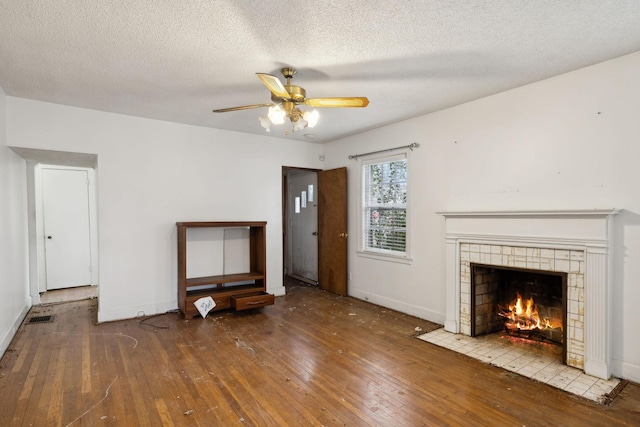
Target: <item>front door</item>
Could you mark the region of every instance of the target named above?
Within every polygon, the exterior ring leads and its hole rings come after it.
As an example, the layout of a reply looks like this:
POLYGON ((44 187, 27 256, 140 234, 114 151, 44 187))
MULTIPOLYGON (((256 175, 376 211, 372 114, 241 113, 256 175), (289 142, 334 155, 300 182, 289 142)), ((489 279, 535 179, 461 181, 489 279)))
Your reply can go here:
POLYGON ((347 176, 346 167, 318 172, 318 205, 319 263, 319 288, 344 296, 347 295, 347 176))
POLYGON ((80 286, 91 284, 91 265, 89 209, 88 170, 42 168, 42 190, 45 248, 46 280, 48 290, 80 286))

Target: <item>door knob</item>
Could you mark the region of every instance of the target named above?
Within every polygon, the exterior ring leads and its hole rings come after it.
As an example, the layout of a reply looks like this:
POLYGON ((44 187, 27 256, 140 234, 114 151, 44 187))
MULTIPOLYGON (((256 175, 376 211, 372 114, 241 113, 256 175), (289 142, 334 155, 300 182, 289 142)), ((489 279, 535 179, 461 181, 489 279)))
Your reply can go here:
POLYGON ((348 233, 340 233, 339 236, 340 238, 344 238, 348 237, 348 233))
POLYGON ((47 239, 52 239, 52 236, 47 236, 47 239))

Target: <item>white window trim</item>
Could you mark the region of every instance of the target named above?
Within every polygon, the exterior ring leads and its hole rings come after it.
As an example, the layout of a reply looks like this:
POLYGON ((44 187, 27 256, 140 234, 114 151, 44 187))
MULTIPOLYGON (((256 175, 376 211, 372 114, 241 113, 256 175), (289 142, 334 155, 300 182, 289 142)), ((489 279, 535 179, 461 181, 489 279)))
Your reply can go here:
POLYGON ((358 172, 358 183, 357 226, 358 244, 356 254, 361 257, 374 259, 384 261, 406 264, 411 264, 413 261, 411 254, 411 247, 412 223, 411 218, 412 190, 411 150, 404 149, 392 154, 381 154, 359 157, 357 158, 358 172), (394 161, 392 160, 406 159, 407 165, 407 193, 406 216, 406 248, 404 256, 393 253, 386 253, 379 251, 364 250, 363 197, 363 167, 368 164, 372 163, 394 161))

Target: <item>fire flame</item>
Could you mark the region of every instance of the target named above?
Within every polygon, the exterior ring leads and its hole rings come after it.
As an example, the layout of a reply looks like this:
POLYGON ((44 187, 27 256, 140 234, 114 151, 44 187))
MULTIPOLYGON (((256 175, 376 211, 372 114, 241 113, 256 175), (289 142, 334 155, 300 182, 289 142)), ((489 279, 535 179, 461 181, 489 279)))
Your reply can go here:
POLYGON ((554 314, 550 308, 543 306, 542 309, 543 314, 549 313, 550 318, 545 317, 541 318, 533 298, 523 299, 520 293, 517 293, 516 299, 506 307, 498 304, 498 315, 503 318, 506 332, 510 335, 522 336, 520 333, 524 331, 526 338, 537 337, 542 337, 558 343, 563 343, 562 328, 563 330, 562 319, 554 318, 554 314))
POLYGON ((518 293, 515 302, 508 307, 511 312, 510 318, 513 326, 521 330, 544 329, 548 327, 551 327, 548 319, 546 319, 545 325, 541 326, 539 314, 533 298, 530 298, 523 300, 522 296, 518 293))
POLYGON ((541 318, 533 298, 523 299, 520 293, 517 293, 517 298, 507 307, 498 306, 499 310, 498 315, 504 318, 505 322, 505 327, 510 330, 515 330, 515 329, 527 331, 532 330, 558 329, 562 329, 562 323, 560 319, 541 318))

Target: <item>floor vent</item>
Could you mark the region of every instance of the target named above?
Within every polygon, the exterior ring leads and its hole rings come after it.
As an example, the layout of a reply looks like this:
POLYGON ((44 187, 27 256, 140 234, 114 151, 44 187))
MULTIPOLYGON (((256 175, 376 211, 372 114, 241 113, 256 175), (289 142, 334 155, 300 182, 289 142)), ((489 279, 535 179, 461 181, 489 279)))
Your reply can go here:
POLYGON ((42 323, 53 322, 55 316, 51 315, 46 315, 44 316, 35 316, 30 318, 28 322, 28 324, 33 324, 42 323))

